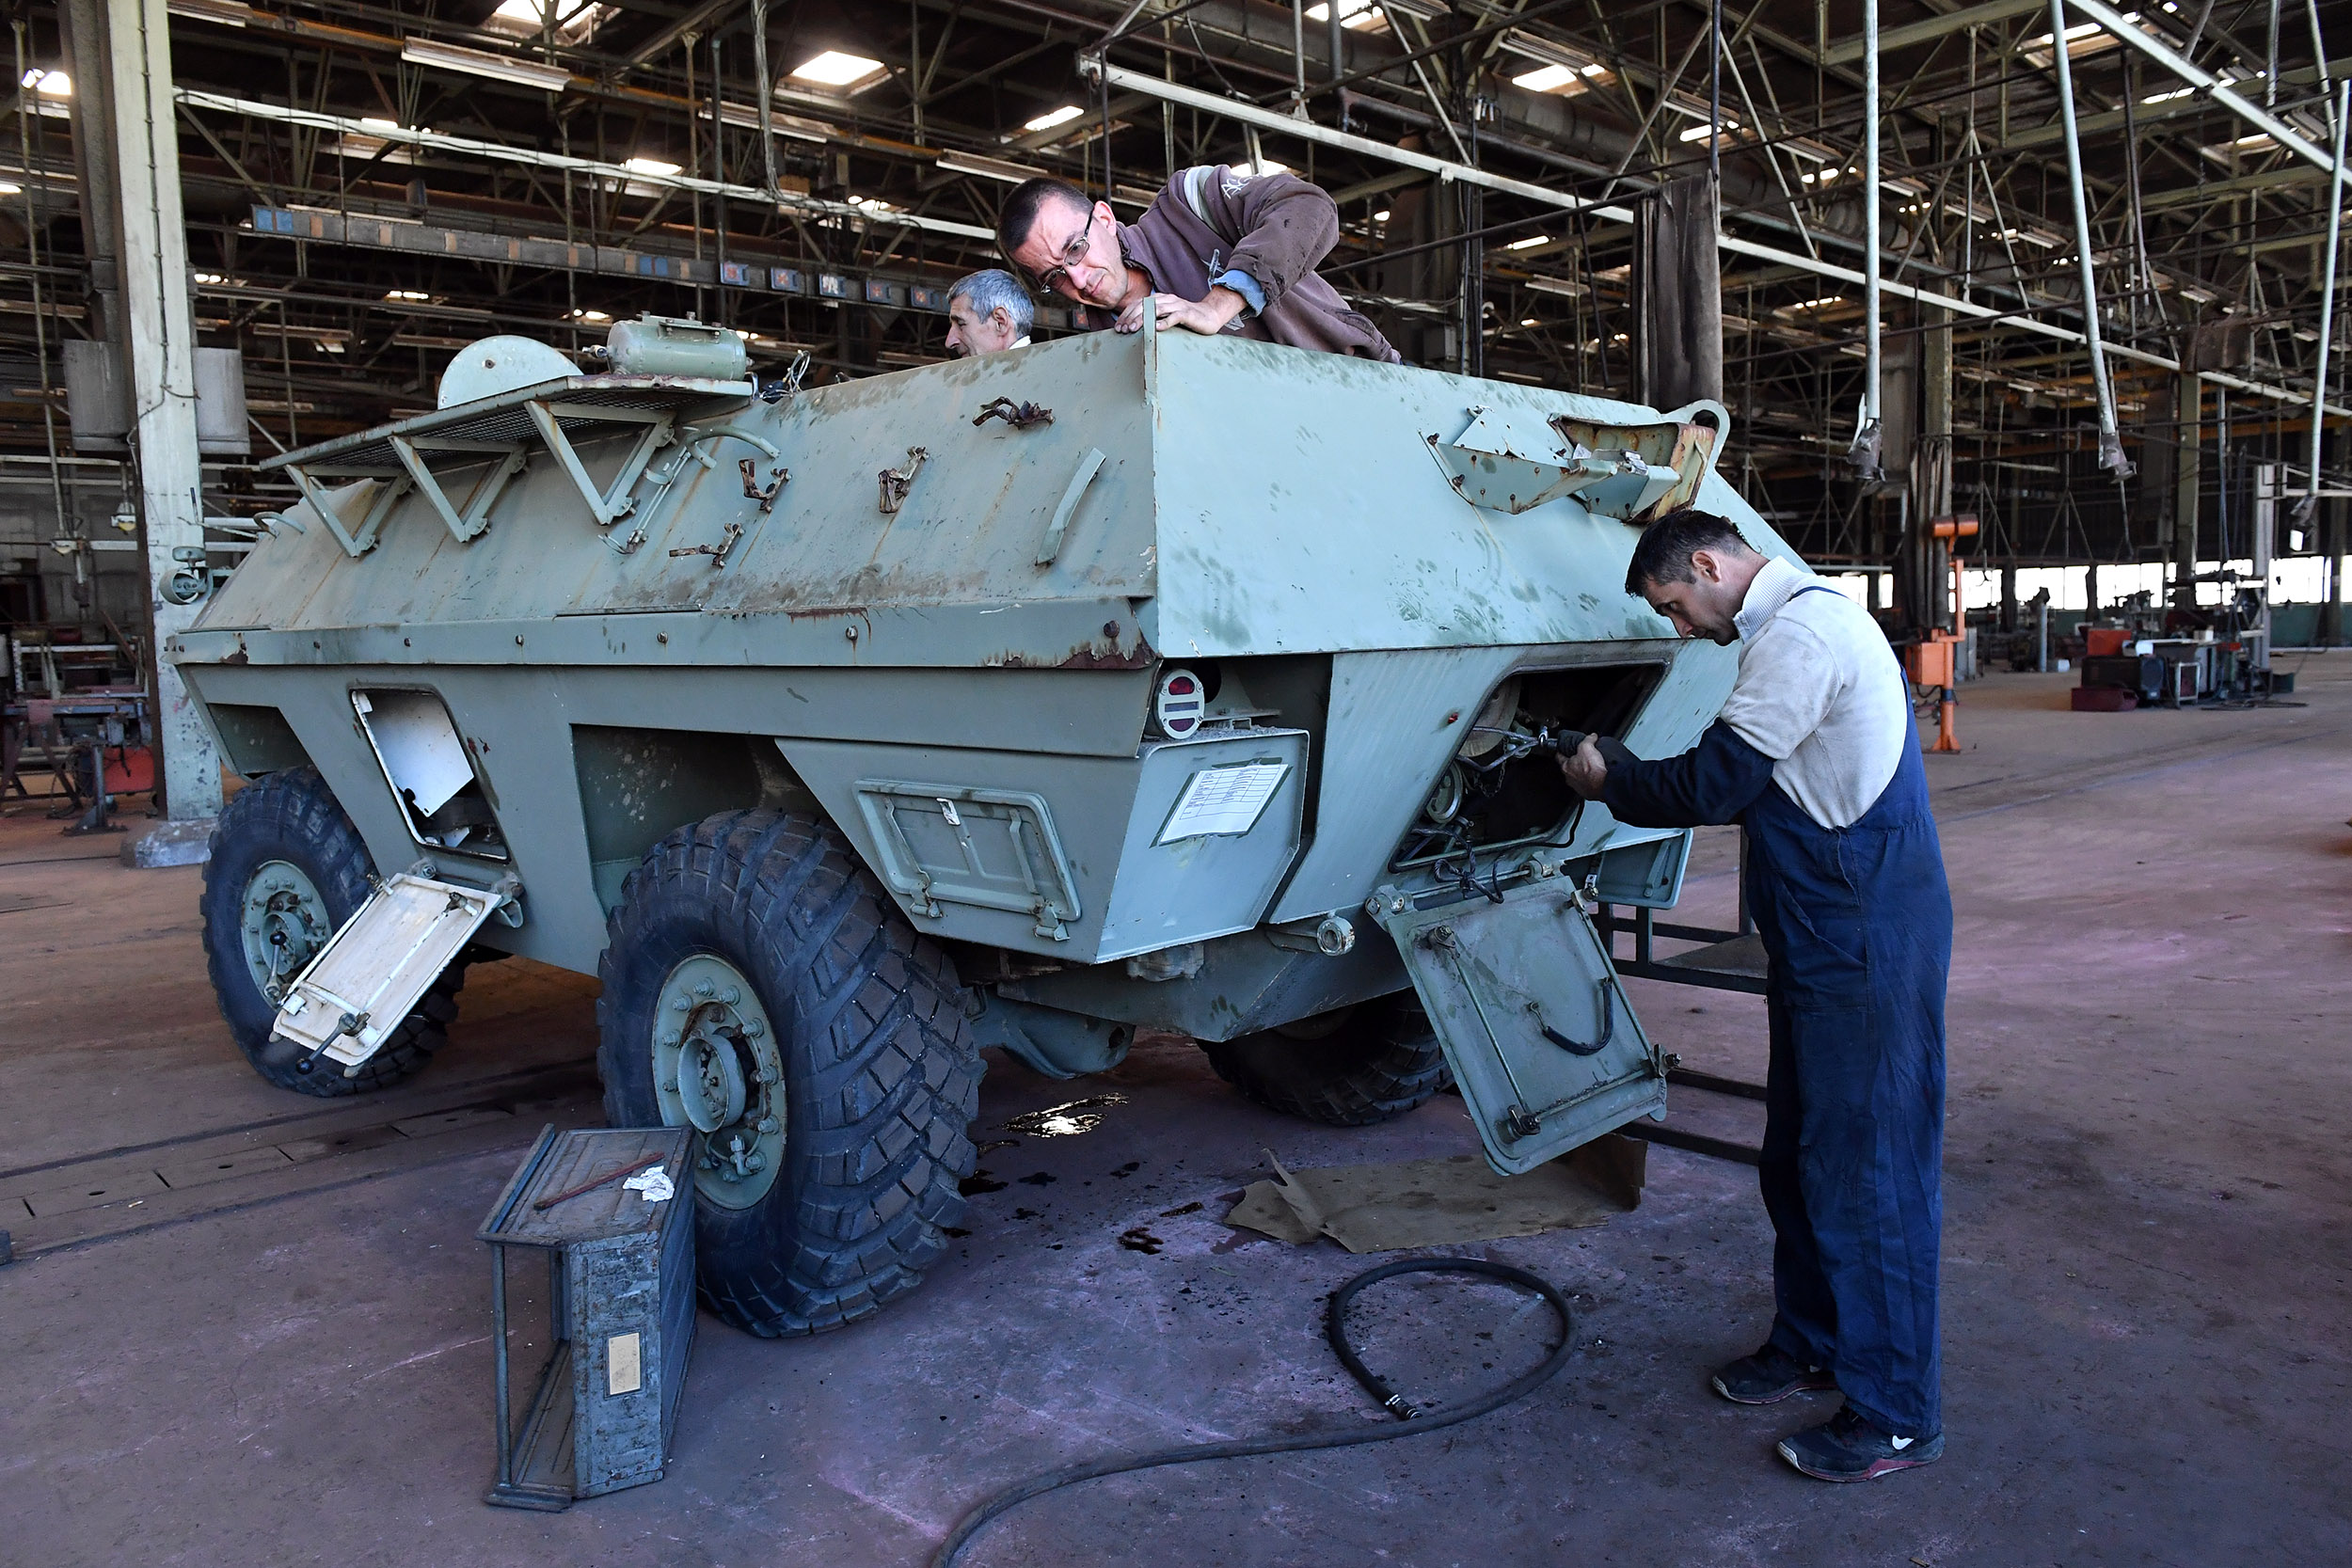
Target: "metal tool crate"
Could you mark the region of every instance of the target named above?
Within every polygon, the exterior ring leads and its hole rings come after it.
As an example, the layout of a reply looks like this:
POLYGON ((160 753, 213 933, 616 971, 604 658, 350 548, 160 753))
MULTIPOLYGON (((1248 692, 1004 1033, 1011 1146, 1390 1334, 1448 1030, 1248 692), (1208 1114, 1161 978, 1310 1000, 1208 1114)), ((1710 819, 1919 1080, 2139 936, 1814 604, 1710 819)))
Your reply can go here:
POLYGON ((477 1234, 492 1250, 499 1477, 485 1500, 495 1505, 554 1511, 589 1497, 660 1480, 671 1449, 695 1321, 692 1207, 688 1127, 560 1132, 545 1128, 477 1234), (511 1392, 507 1286, 509 1247, 541 1248, 548 1258, 549 1350, 519 1433, 515 1431, 511 1392), (663 1172, 673 1195, 660 1199, 627 1184, 638 1167, 663 1172))

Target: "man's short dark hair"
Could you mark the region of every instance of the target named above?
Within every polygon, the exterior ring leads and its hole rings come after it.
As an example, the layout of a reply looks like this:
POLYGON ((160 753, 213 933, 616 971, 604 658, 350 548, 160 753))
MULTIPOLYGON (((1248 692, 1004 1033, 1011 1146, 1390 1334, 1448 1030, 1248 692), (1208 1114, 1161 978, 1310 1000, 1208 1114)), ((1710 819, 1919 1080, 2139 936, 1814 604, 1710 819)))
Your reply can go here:
POLYGON ((1629 595, 1646 599, 1646 588, 1653 584, 1685 583, 1696 580, 1691 555, 1700 549, 1754 554, 1754 548, 1727 518, 1685 507, 1669 514, 1645 529, 1636 546, 1626 577, 1625 589, 1629 595))
POLYGON ((1011 262, 1015 248, 1027 242, 1039 213, 1051 201, 1064 202, 1082 212, 1091 211, 1092 201, 1081 188, 1066 180, 1042 175, 1026 180, 1013 188, 1001 209, 995 238, 1001 254, 1011 262))

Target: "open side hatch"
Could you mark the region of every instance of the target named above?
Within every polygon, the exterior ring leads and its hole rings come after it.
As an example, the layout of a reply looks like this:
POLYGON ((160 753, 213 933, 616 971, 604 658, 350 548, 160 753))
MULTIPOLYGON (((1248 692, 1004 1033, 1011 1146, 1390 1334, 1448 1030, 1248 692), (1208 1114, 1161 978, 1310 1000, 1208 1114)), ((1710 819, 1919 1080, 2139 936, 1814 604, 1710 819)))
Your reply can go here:
POLYGON ((1663 1116, 1666 1065, 1630 1008, 1582 896, 1571 883, 1555 876, 1513 889, 1498 902, 1478 898, 1420 910, 1410 895, 1385 889, 1373 899, 1374 913, 1394 941, 1444 1050, 1490 1164, 1503 1174, 1521 1174, 1642 1116, 1663 1116))
POLYGON ((434 879, 430 861, 384 880, 293 982, 274 1022, 274 1033, 356 1072, 404 1022, 426 991, 493 913, 519 914, 519 884, 509 875, 488 892, 434 879))

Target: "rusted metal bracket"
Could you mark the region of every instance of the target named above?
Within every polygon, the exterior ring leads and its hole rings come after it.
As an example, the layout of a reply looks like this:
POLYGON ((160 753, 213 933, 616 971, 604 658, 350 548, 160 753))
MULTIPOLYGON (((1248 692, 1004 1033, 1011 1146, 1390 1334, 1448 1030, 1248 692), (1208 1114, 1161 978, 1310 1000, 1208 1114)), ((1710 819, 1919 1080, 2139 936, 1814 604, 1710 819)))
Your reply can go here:
POLYGON ((1015 430, 1025 430, 1040 424, 1050 424, 1054 418, 1052 409, 1028 402, 1017 403, 1009 398, 999 397, 986 404, 971 422, 976 428, 993 419, 1000 419, 1015 430))
POLYGON ((771 483, 763 488, 758 483, 756 463, 753 458, 743 458, 739 465, 745 498, 759 502, 757 509, 762 515, 770 513, 790 476, 787 469, 780 464, 771 469, 771 483))
POLYGON ((723 568, 731 551, 743 536, 744 530, 741 524, 730 522, 725 528, 719 544, 673 548, 668 553, 673 558, 710 555, 714 568, 723 568))
POLYGON ((895 515, 901 510, 915 477, 928 458, 928 448, 911 447, 907 451, 907 465, 902 470, 883 469, 878 474, 880 509, 884 515, 895 515))

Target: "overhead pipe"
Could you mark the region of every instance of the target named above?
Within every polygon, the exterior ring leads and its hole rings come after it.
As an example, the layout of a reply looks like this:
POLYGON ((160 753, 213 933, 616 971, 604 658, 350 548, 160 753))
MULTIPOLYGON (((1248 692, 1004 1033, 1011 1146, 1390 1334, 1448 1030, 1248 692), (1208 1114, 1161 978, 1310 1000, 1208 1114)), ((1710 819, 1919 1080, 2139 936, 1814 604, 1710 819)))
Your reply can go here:
POLYGON ((1580 197, 1373 139, 1302 120, 1244 102, 1230 100, 1110 64, 1097 56, 1082 55, 1079 63, 1082 75, 1108 86, 1187 107, 1264 132, 1273 132, 1424 172, 1443 181, 1464 182, 1570 212, 1589 212, 1607 220, 1629 224, 1635 220, 1628 208, 1580 197))
POLYGON ((2049 0, 2055 69, 2059 93, 2081 292, 2085 333, 2097 398, 2100 431, 2099 465, 2121 480, 2128 479, 2135 470, 2121 443, 2112 388, 2101 338, 2087 194, 2084 180, 2067 41, 2065 0, 2049 0))
POLYGON ((2335 166, 2331 176, 2327 246, 2310 433, 2310 481, 2296 510, 2298 519, 2307 523, 2314 510, 2320 490, 2323 426, 2333 329, 2332 324, 2344 193, 2344 164, 2347 119, 2352 118, 2352 82, 2345 83, 2334 103, 2333 150, 2335 166))
MULTIPOLYGON (((1225 99, 1118 67, 1090 56, 1081 56, 1080 71, 1090 79, 1105 79, 1114 87, 1271 132, 1329 146, 1448 181, 1463 181, 1566 212, 1586 212, 1602 220, 1630 224, 1634 214, 1624 206, 1584 199, 1568 194, 1288 117, 1248 103, 1225 99)), ((2084 343, 2085 335, 2064 326, 1953 296, 1931 293, 1901 283, 1884 282, 1880 288, 1899 297, 1926 300, 1940 308, 2070 343, 2084 343)), ((1727 234, 1718 239, 1719 249, 1851 284, 1867 282, 1866 273, 1799 252, 1790 252, 1727 234)), ((2301 404, 2302 393, 2218 372, 2201 372, 2206 381, 2278 401, 2301 404)), ((2181 371, 2178 361, 2135 349, 2117 347, 2108 352, 2161 370, 2181 371)), ((2328 413, 2352 418, 2352 406, 2328 404, 2328 413)))
POLYGON ((1863 35, 1865 70, 1864 108, 1866 363, 1865 382, 1855 435, 1848 455, 1858 478, 1867 484, 1882 481, 1882 329, 1881 91, 1878 0, 1865 0, 1863 35))
MULTIPOLYGON (((2065 326, 1956 296, 1942 294, 1891 280, 1882 283, 1883 291, 1897 297, 1927 303, 1961 315, 2038 335, 2064 343, 2080 345, 2087 341, 2085 334, 2065 326)), ((1726 234, 1718 238, 1718 249, 1850 284, 1866 283, 1865 272, 1726 234)), ((2204 382, 2286 404, 2305 403, 2304 393, 2220 372, 2205 371, 2196 372, 2204 382)), ((2184 369, 2176 359, 2121 345, 2108 345, 2108 355, 2178 374, 2184 369)), ((2352 418, 2352 405, 2325 404, 2325 413, 2341 418, 2352 418)))
MULTIPOLYGON (((2298 134, 2284 121, 2233 90, 2225 81, 2176 53, 2160 39, 2099 0, 2074 0, 2080 11, 2123 43, 2137 50, 2244 120, 2258 127, 2294 153, 2322 169, 2333 168, 2340 160, 2298 134)), ((2062 29, 2054 35, 2054 51, 2062 63, 2064 56, 2062 29)))
POLYGON ((817 216, 857 222, 870 230, 910 228, 993 243, 993 230, 914 213, 875 214, 849 203, 706 179, 685 173, 662 174, 539 149, 308 110, 183 87, 174 94, 176 103, 195 108, 426 148, 448 152, 710 195, 739 201, 769 204, 817 216))

